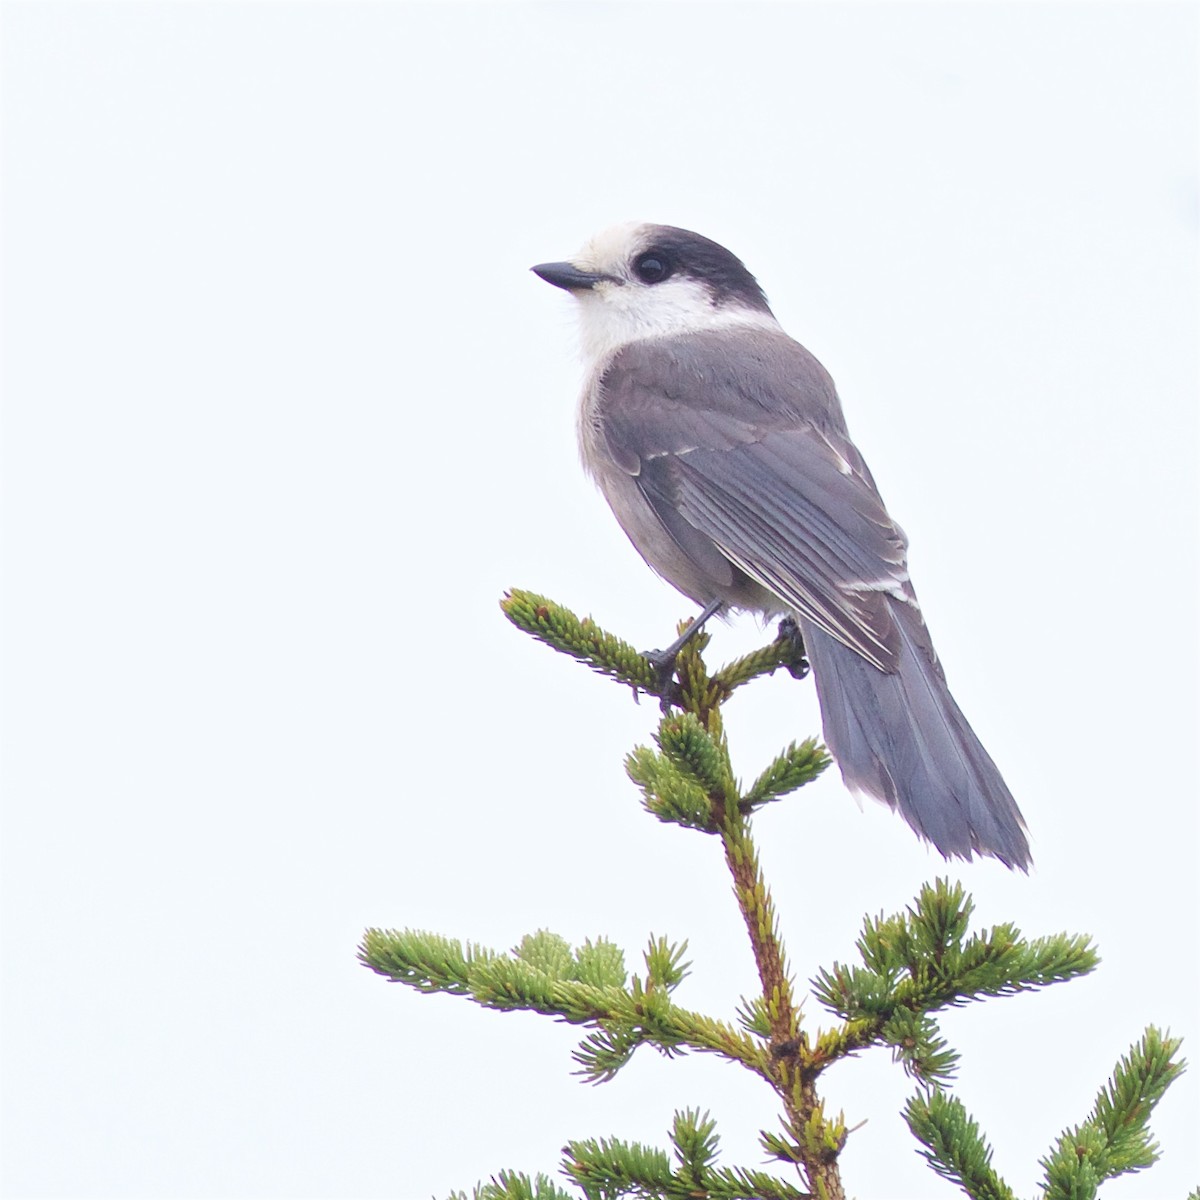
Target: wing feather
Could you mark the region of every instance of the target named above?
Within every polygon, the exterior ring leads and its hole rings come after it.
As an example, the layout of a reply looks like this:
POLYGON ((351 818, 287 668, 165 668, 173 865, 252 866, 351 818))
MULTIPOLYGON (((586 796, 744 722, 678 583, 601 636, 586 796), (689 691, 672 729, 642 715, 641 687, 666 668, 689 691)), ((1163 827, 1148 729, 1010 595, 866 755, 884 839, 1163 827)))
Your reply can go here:
POLYGON ((916 604, 907 575, 905 536, 888 515, 867 468, 847 435, 834 387, 815 359, 784 334, 738 332, 634 344, 618 354, 604 376, 596 416, 614 460, 633 476, 642 495, 686 554, 691 530, 778 599, 883 671, 895 671, 901 646, 888 596, 916 604))

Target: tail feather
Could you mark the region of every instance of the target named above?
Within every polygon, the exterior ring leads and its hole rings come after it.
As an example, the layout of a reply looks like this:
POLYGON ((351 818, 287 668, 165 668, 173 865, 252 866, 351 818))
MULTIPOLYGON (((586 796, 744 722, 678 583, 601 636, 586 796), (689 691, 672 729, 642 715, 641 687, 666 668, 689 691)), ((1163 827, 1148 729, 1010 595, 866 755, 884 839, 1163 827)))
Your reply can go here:
POLYGON ((948 689, 918 609, 904 601, 890 600, 902 647, 896 672, 885 673, 804 619, 802 631, 816 683, 827 744, 848 786, 897 808, 911 827, 947 857, 971 859, 973 853, 993 856, 1009 866, 1027 870, 1031 860, 1023 819, 995 764, 966 721, 948 689))

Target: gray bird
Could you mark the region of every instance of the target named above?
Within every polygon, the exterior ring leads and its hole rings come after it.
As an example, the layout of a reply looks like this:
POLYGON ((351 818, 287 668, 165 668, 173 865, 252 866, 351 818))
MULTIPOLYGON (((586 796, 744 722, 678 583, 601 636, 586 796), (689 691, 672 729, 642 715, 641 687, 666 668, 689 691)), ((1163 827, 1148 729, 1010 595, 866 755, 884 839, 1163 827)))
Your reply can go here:
POLYGON ((732 608, 793 617, 799 624, 816 683, 826 742, 848 786, 899 810, 913 829, 946 856, 992 855, 1010 867, 1028 868, 1030 856, 1023 820, 1009 789, 948 690, 906 568, 907 537, 886 511, 867 466, 849 436, 833 380, 813 355, 781 330, 755 278, 734 254, 703 236, 671 226, 630 223, 595 236, 574 259, 532 267, 543 280, 565 289, 578 299, 587 375, 578 410, 581 457, 635 548, 656 572, 709 613, 732 608))

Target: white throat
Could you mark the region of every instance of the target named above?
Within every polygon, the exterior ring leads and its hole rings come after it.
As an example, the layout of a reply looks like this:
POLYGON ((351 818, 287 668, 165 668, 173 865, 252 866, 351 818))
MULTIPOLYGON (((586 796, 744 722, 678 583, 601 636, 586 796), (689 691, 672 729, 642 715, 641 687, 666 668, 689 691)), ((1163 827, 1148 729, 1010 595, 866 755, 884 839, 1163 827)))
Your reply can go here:
POLYGON ((630 342, 739 326, 778 329, 778 324, 771 315, 740 305, 713 306, 707 287, 695 280, 679 276, 647 290, 634 284, 600 283, 590 290, 578 293, 581 345, 584 358, 592 364, 604 361, 630 342))
POLYGON ((681 334, 697 333, 737 326, 749 326, 774 330, 780 328, 772 315, 741 305, 731 304, 714 307, 708 289, 696 280, 682 277, 668 280, 652 289, 640 288, 633 284, 599 283, 589 291, 577 293, 582 353, 585 359, 593 365, 606 360, 628 343, 681 334))

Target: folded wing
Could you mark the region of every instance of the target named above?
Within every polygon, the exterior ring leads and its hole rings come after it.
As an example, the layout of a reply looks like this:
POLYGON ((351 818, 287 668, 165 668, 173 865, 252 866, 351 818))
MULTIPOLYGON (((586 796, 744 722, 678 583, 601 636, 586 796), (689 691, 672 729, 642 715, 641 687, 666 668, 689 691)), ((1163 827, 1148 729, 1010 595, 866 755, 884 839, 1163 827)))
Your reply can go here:
POLYGON ((847 437, 832 383, 810 355, 785 335, 737 333, 636 343, 620 353, 604 377, 599 418, 612 457, 634 476, 645 499, 681 547, 680 521, 710 540, 729 561, 795 611, 883 671, 895 670, 900 641, 887 597, 916 605, 907 574, 905 536, 889 517, 862 458, 847 437))

